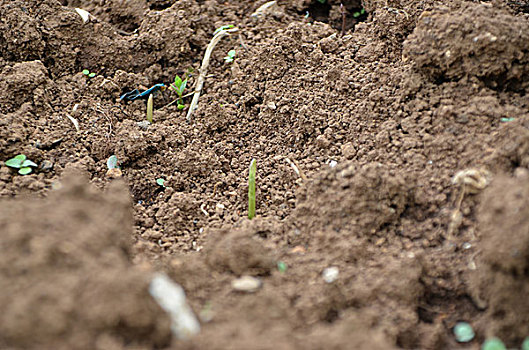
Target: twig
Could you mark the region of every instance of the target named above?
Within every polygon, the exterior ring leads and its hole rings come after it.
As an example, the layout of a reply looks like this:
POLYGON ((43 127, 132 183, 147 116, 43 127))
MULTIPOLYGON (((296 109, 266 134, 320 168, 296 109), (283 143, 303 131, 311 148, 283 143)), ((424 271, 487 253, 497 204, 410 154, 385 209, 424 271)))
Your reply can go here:
POLYGON ((191 121, 191 116, 197 106, 198 102, 204 83, 207 74, 207 70, 212 52, 214 48, 221 38, 239 30, 235 27, 233 28, 227 29, 219 31, 212 39, 207 47, 201 64, 200 73, 198 77, 196 86, 193 98, 190 105, 186 118, 187 122, 190 123, 191 121))
POLYGON ((255 12, 251 14, 251 17, 256 18, 262 17, 268 10, 269 9, 276 4, 277 1, 271 1, 267 2, 258 8, 255 12))
POLYGON ((342 21, 341 36, 342 38, 345 34, 346 28, 346 15, 345 10, 343 4, 344 3, 340 3, 340 9, 342 17, 342 21))

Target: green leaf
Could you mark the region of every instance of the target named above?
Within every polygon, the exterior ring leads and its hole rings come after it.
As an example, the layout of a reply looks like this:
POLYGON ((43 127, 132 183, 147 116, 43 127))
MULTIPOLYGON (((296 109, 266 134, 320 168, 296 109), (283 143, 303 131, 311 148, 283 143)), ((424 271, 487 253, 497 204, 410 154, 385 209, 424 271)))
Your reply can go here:
POLYGON ((353 15, 354 18, 358 18, 360 16, 360 12, 354 12, 353 15))
POLYGON ((82 72, 83 74, 88 76, 90 73, 91 72, 87 69, 84 69, 82 72))
POLYGON ((22 167, 24 168, 20 168, 18 172, 19 174, 24 175, 30 174, 32 171, 33 170, 29 167, 22 167))
POLYGON ((185 79, 181 84, 179 89, 180 91, 179 95, 182 96, 183 93, 186 87, 188 80, 189 79, 185 79))
POLYGON ((499 120, 502 122, 508 122, 513 121, 516 119, 513 117, 508 117, 510 118, 504 117, 499 120))
POLYGON ((5 160, 5 165, 11 167, 16 168, 20 168, 23 162, 18 159, 13 158, 6 161, 5 160))
POLYGON ((93 72, 87 75, 89 76, 87 77, 92 78, 96 76, 96 73, 93 73, 93 72))
POLYGON ((38 165, 30 160, 25 160, 21 165, 21 167, 37 167, 38 165))
POLYGON ((158 178, 157 180, 156 178, 156 182, 159 186, 166 187, 164 186, 165 180, 163 178, 158 178))
POLYGON ((323 4, 327 1, 325 0, 318 0, 318 3, 319 1, 322 5, 323 4))
POLYGON ((181 88, 180 87, 182 83, 182 79, 177 75, 175 77, 174 84, 177 88, 181 88))
POLYGON ((285 273, 287 269, 287 267, 286 263, 285 263, 281 261, 280 260, 277 264, 278 271, 281 273, 285 273))
POLYGON ((256 175, 257 167, 256 160, 252 159, 249 169, 249 175, 248 198, 248 217, 251 221, 255 216, 256 198, 256 175))
POLYGON ((180 111, 181 110, 185 108, 185 105, 181 104, 178 104, 177 107, 180 111))
POLYGON ((522 344, 521 349, 522 350, 529 350, 529 336, 525 338, 522 344))
POLYGON ((472 340, 474 338, 475 334, 470 324, 466 322, 458 322, 455 326, 453 330, 455 337, 458 342, 468 342, 472 340))
POLYGON ((115 155, 111 155, 107 160, 107 168, 109 169, 113 169, 118 167, 118 160, 116 156, 115 155))
POLYGON ((504 344, 499 338, 495 337, 485 340, 485 342, 483 344, 481 349, 484 350, 506 350, 506 348, 504 344))
POLYGON ((13 158, 19 160, 22 162, 28 158, 23 154, 21 154, 16 156, 13 158))

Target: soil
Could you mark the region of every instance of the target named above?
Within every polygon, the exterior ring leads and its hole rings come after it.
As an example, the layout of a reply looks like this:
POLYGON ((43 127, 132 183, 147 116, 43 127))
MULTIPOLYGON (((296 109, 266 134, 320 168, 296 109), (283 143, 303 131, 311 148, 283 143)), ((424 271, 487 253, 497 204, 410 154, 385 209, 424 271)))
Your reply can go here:
POLYGON ((510 348, 517 348, 529 333, 529 219, 529 2, 518 0, 473 1, 397 0, 344 1, 344 34, 339 0, 280 0, 259 15, 251 15, 267 1, 167 0, 1 0, 0 5, 0 223, 0 310, 0 349, 477 349, 485 338, 498 335, 510 348), (173 81, 176 74, 190 76, 185 94, 195 89, 202 57, 217 27, 234 24, 239 31, 222 39, 213 51, 205 85, 190 124, 185 121, 191 97, 184 98, 185 110, 171 103, 177 95, 167 88, 154 96, 154 123, 145 123, 146 101, 122 102, 122 93, 173 81), (190 305, 201 321, 201 334, 185 341, 171 336, 169 318, 148 294, 149 281, 156 271, 163 271, 184 288, 190 305), (257 218, 247 220, 248 165, 257 159, 257 218), (243 275, 257 276, 264 285, 255 293, 234 292, 230 282, 243 275), (21 153, 39 166, 23 177, 3 162, 21 153), (477 336, 470 343, 457 343, 451 330, 459 320, 471 323, 477 336), (116 154, 121 169, 108 172, 106 160, 116 154), (331 266, 340 272, 330 284, 321 276, 331 266), (91 12, 91 20, 84 24, 75 7, 91 12), (237 52, 232 64, 223 59, 232 48, 237 52), (97 74, 92 79, 81 72, 86 69, 97 74))

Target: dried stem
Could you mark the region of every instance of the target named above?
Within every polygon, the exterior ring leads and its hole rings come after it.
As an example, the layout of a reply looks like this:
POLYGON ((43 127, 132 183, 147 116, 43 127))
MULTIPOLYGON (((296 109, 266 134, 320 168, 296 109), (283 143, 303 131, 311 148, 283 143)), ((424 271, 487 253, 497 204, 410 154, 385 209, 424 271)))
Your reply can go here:
POLYGON ((190 123, 192 114, 196 108, 204 83, 207 74, 207 70, 212 52, 214 48, 221 38, 239 30, 236 27, 219 31, 212 39, 206 49, 202 63, 200 69, 200 73, 198 77, 193 98, 190 105, 186 118, 187 122, 190 123))

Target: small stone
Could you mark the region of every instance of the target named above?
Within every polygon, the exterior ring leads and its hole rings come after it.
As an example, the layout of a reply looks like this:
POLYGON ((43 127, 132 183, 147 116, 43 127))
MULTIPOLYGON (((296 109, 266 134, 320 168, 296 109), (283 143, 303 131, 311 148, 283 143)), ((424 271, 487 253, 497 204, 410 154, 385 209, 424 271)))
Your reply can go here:
POLYGON ((261 280, 257 278, 250 276, 243 276, 241 277, 236 279, 231 282, 231 285, 234 290, 242 292, 251 293, 255 292, 261 288, 262 284, 261 280))
POLYGON ((337 280, 337 279, 339 275, 339 269, 336 267, 328 267, 322 272, 322 276, 325 282, 328 283, 332 283, 337 280))
POLYGON ((40 165, 40 170, 44 172, 45 172, 49 171, 53 169, 53 162, 52 162, 48 160, 44 160, 40 165))
POLYGON ((120 169, 118 168, 112 168, 107 171, 106 174, 107 177, 112 179, 121 177, 122 175, 122 173, 120 169))
POLYGON ((149 126, 151 123, 149 121, 145 120, 143 121, 141 121, 136 123, 138 127, 139 127, 144 130, 147 130, 149 126))
POLYGON ((330 145, 330 141, 324 136, 326 135, 319 135, 316 139, 316 143, 320 148, 324 148, 324 149, 329 147, 330 145))

